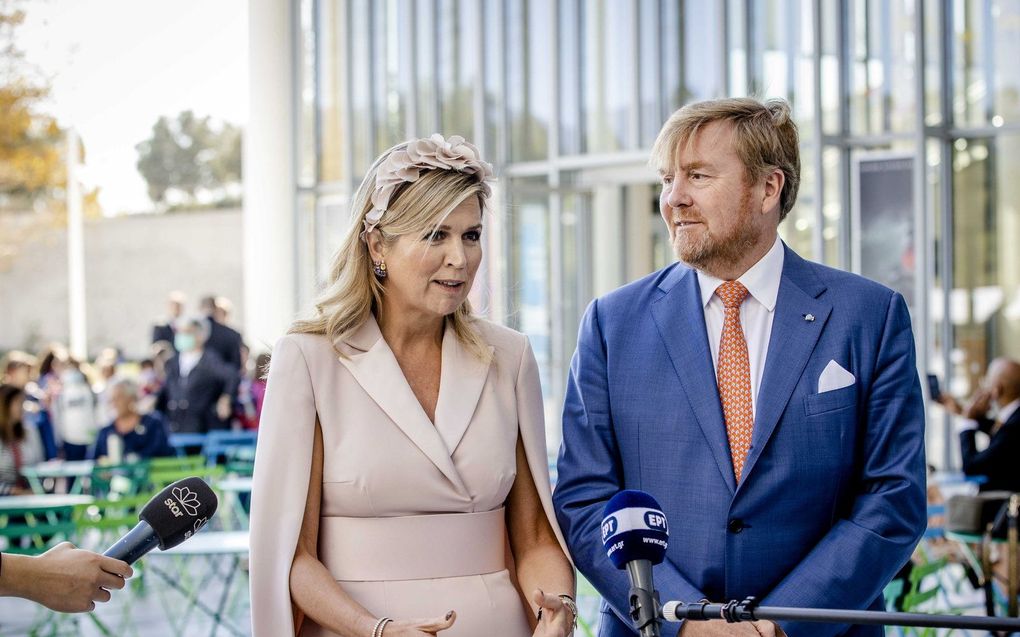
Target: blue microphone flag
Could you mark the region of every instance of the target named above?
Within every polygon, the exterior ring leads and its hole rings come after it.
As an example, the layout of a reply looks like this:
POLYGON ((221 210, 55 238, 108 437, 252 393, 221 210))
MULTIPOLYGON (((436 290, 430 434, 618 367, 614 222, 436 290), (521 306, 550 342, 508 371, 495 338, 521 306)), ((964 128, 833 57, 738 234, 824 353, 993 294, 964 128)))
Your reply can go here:
POLYGON ((668 543, 668 526, 665 516, 656 500, 649 494, 636 490, 624 490, 613 496, 606 505, 601 529, 603 543, 609 558, 617 568, 624 569, 629 562, 636 560, 648 560, 653 564, 660 564, 664 558, 668 543))

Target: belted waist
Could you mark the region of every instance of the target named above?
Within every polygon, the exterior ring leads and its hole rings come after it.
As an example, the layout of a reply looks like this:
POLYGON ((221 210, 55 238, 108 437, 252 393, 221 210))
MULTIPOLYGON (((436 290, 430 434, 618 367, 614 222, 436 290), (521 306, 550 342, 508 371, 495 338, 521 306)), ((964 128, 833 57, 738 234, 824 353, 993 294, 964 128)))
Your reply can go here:
POLYGON ((378 518, 321 517, 319 528, 319 558, 337 581, 368 581, 424 579, 473 575, 497 572, 505 569, 505 513, 502 507, 488 512, 443 514, 378 518))

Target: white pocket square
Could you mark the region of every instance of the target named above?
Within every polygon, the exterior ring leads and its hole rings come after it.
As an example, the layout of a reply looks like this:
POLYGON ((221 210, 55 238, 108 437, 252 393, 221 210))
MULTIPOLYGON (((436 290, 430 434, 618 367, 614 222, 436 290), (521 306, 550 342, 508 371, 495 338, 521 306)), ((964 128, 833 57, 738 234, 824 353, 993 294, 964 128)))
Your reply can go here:
POLYGON ((818 384, 818 394, 841 389, 853 385, 856 379, 854 375, 842 367, 834 360, 830 360, 819 377, 818 384))

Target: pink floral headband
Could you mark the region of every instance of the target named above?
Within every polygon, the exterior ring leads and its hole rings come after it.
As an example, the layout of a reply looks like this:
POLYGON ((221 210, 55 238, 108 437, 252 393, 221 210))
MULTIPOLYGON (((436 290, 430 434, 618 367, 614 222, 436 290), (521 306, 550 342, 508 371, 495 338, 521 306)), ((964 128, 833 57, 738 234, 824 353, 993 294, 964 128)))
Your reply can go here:
POLYGON ((476 175, 486 197, 491 196, 491 189, 486 182, 493 177, 492 166, 481 159, 477 148, 460 136, 452 136, 448 139, 437 133, 429 137, 409 141, 405 148, 391 152, 377 169, 374 190, 371 199, 374 208, 365 215, 362 237, 366 237, 378 224, 388 208, 391 196, 400 185, 417 181, 423 171, 436 170, 449 170, 472 175, 476 175))

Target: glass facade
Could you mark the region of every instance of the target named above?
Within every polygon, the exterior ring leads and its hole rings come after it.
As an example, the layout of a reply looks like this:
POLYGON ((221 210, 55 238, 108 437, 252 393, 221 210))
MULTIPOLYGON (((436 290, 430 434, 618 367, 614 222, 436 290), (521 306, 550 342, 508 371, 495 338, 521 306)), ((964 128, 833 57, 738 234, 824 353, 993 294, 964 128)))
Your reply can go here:
MULTIPOLYGON (((463 135, 478 144, 501 180, 491 220, 500 230, 489 234, 487 284, 483 288, 491 316, 529 334, 541 366, 551 431, 555 428, 580 316, 590 299, 673 261, 656 208, 657 176, 646 166, 648 150, 667 115, 689 101, 731 95, 781 96, 791 102, 802 137, 802 184, 797 205, 779 229, 784 239, 804 257, 872 276, 903 292, 912 307, 921 370, 934 372, 958 396, 971 393, 992 356, 1020 356, 1020 179, 1020 111, 1020 0, 760 0, 558 0, 296 0, 299 42, 294 51, 298 108, 295 211, 298 220, 302 281, 321 273, 345 224, 348 199, 374 156, 402 139, 437 132, 463 135)), ((953 465, 948 422, 934 409, 929 424, 929 460, 938 466, 953 465)), ((300 291, 307 302, 315 287, 305 283, 300 291)))

